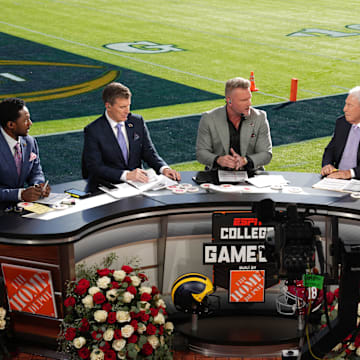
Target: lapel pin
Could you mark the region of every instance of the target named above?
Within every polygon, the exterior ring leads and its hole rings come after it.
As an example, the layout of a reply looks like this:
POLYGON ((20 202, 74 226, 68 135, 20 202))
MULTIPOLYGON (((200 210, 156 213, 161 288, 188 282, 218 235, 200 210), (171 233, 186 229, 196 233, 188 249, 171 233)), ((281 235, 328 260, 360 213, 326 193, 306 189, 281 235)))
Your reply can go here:
POLYGON ((134 124, 130 123, 129 122, 128 127, 132 128, 134 126, 132 125, 134 124))

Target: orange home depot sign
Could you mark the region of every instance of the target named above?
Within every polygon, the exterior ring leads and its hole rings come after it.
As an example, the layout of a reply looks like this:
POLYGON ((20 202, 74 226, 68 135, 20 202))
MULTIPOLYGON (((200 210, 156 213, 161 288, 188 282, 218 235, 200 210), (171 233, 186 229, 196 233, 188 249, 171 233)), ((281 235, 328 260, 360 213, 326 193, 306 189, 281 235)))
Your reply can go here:
POLYGON ((231 270, 230 273, 229 302, 264 302, 265 276, 265 270, 231 270))
POLYGON ((2 270, 7 291, 7 295, 10 311, 18 311, 47 316, 52 317, 57 317, 53 286, 50 271, 8 264, 2 264, 2 270))

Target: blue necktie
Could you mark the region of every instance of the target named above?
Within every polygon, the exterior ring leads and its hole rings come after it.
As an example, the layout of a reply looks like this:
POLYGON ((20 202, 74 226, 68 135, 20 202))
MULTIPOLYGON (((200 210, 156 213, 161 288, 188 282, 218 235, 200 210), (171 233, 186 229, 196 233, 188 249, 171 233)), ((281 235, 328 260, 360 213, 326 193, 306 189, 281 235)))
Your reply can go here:
POLYGON ((19 143, 16 143, 15 147, 14 145, 15 150, 14 157, 17 170, 18 176, 20 176, 22 164, 22 160, 21 149, 19 143))
POLYGON ((353 125, 350 130, 348 137, 342 156, 341 160, 339 164, 339 170, 348 170, 356 167, 357 165, 357 156, 360 138, 360 128, 357 126, 353 125))
POLYGON ((117 139, 120 147, 126 164, 128 163, 128 151, 126 141, 124 135, 122 131, 122 126, 125 125, 121 122, 116 125, 117 129, 117 139))

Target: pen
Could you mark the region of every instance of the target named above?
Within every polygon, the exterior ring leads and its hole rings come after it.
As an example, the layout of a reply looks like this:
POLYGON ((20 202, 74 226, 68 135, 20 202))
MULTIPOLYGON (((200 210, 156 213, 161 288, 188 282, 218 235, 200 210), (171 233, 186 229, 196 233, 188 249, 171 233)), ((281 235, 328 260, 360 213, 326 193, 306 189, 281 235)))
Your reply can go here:
POLYGON ((333 169, 332 169, 331 173, 336 172, 339 170, 335 168, 333 169))
POLYGON ((43 193, 46 188, 47 188, 49 181, 50 180, 47 180, 42 188, 41 195, 41 197, 43 197, 43 193))

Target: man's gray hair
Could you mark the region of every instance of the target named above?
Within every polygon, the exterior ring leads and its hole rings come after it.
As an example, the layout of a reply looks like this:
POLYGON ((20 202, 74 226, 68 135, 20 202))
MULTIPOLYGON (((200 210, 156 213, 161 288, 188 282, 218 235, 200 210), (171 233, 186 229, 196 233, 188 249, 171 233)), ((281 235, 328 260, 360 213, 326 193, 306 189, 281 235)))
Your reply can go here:
POLYGON ((360 104, 360 86, 357 86, 353 88, 349 91, 349 95, 351 95, 355 97, 358 101, 360 104))
POLYGON ((237 78, 230 79, 226 82, 225 89, 225 96, 229 96, 229 95, 232 91, 233 90, 237 88, 247 89, 250 88, 250 81, 246 79, 239 77, 235 77, 237 78))

